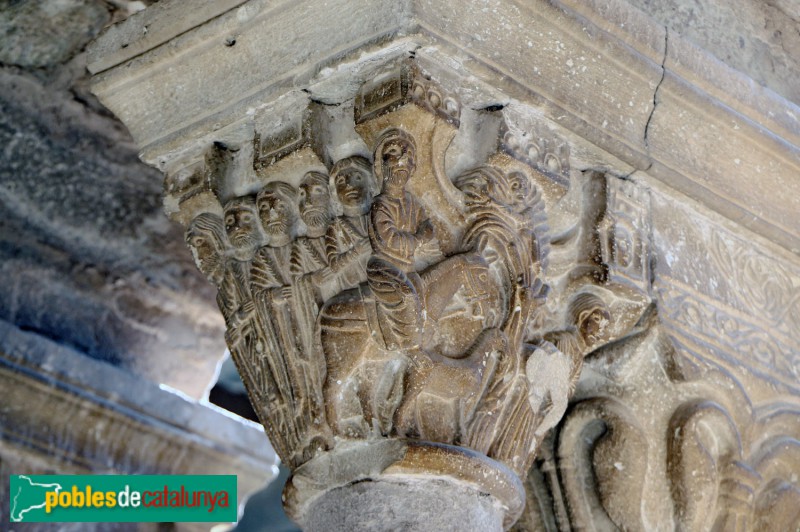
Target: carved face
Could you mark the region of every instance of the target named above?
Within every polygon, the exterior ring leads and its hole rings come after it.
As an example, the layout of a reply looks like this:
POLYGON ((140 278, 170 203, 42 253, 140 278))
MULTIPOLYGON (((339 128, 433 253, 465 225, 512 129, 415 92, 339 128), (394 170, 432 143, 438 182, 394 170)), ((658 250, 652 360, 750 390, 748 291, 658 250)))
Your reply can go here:
POLYGON ((608 311, 600 308, 595 308, 580 314, 579 321, 579 327, 580 333, 588 347, 593 346, 603 339, 605 331, 609 323, 610 317, 608 311))
POLYGON ((328 184, 328 178, 322 174, 314 173, 309 173, 300 185, 298 193, 298 204, 301 216, 308 228, 309 236, 318 236, 325 231, 330 222, 332 215, 330 198, 328 184))
POLYGON ((289 184, 273 182, 264 187, 257 197, 257 204, 259 216, 263 227, 274 245, 276 237, 290 238, 294 236, 298 216, 296 207, 294 190, 289 184))
POLYGON ((415 156, 413 146, 406 140, 402 138, 393 138, 386 142, 381 153, 384 177, 387 184, 403 187, 415 169, 415 156))
POLYGON ((208 213, 203 213, 193 220, 186 232, 185 240, 191 251, 196 265, 211 283, 218 283, 222 272, 224 247, 223 234, 223 222, 218 216, 208 213))
POLYGON ((521 172, 513 172, 508 177, 511 199, 514 205, 523 206, 527 204, 531 191, 531 185, 526 175, 521 172))
POLYGON ((357 210, 364 213, 372 201, 372 196, 366 173, 354 167, 350 167, 342 170, 335 175, 334 184, 338 200, 347 209, 357 210))
POLYGON ((260 237, 258 225, 258 219, 254 203, 251 197, 242 197, 230 201, 225 207, 224 214, 225 230, 233 247, 241 250, 254 248, 259 245, 260 237))

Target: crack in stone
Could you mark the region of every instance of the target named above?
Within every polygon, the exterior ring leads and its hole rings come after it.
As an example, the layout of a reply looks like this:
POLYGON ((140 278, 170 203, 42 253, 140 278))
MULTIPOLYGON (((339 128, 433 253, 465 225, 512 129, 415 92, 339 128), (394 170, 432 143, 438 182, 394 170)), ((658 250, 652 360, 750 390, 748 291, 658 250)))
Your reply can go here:
MULTIPOLYGON (((668 28, 664 25, 665 33, 665 40, 664 53, 661 64, 661 77, 653 93, 653 105, 645 125, 643 141, 649 156, 649 142, 648 137, 650 125, 658 103, 657 99, 659 90, 665 78, 665 64, 668 52, 669 34, 668 28)), ((648 171, 653 164, 651 160, 649 167, 643 171, 648 171)))

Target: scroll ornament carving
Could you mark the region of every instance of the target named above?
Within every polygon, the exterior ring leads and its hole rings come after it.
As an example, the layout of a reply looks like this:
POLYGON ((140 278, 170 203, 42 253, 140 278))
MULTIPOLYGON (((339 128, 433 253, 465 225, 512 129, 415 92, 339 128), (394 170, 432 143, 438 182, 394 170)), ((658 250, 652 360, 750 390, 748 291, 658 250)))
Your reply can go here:
POLYGON ((717 232, 711 234, 709 247, 710 256, 713 262, 729 281, 732 298, 740 309, 757 314, 784 333, 790 335, 800 327, 800 294, 793 286, 791 274, 783 264, 760 254, 755 250, 743 243, 730 243, 717 232))
MULTIPOLYGON (((455 125, 442 115, 436 90, 416 83, 414 97, 426 99, 391 113, 434 114, 419 122, 433 124, 424 136, 398 127, 384 116, 369 141, 371 159, 359 153, 332 162, 326 172, 316 167, 293 179, 269 178, 250 194, 229 199, 219 206, 223 216, 206 211, 193 217, 185 236, 198 267, 218 289, 218 303, 226 321, 228 346, 272 443, 282 460, 294 469, 351 442, 397 439, 472 449, 523 477, 530 467, 539 441, 562 418, 587 353, 608 340, 609 324, 615 319, 601 292, 590 289, 596 278, 565 273, 566 283, 554 283, 548 277, 549 234, 546 199, 538 182, 548 177, 503 154, 508 164, 484 164, 451 179, 443 172, 443 155, 427 138, 452 137, 455 125)), ((447 113, 455 112, 457 105, 447 103, 447 113)))

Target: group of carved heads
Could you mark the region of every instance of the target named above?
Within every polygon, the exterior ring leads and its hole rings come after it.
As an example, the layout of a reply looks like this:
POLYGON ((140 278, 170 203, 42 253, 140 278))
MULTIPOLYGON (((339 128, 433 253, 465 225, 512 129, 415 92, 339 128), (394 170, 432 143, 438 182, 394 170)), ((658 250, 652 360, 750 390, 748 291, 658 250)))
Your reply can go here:
MULTIPOLYGON (((394 413, 407 422, 398 434, 415 433, 429 418, 413 409, 424 405, 457 403, 471 413, 463 420, 452 416, 453 432, 444 443, 466 444, 485 440, 488 456, 523 467, 533 449, 528 442, 521 451, 501 434, 531 429, 547 404, 558 404, 562 413, 585 354, 602 341, 610 319, 609 307, 596 294, 582 290, 570 291, 564 325, 549 324, 553 332, 540 331, 531 337, 540 344, 523 346, 534 309, 535 286, 543 286, 548 227, 541 192, 525 171, 482 165, 442 184, 458 197, 465 227, 456 248, 447 258, 441 255, 418 272, 414 261, 417 250, 434 237, 427 209, 405 188, 417 170, 417 147, 413 136, 394 127, 383 132, 375 141, 372 161, 358 154, 336 161, 327 173, 315 169, 305 172, 299 180, 269 180, 258 192, 225 201, 221 216, 207 212, 194 217, 185 235, 199 269, 216 285, 242 284, 237 296, 226 292, 221 299, 231 298, 229 314, 243 315, 228 324, 260 319, 257 329, 280 338, 271 349, 304 350, 303 356, 327 361, 328 403, 369 386, 366 369, 384 360, 391 365, 410 357, 422 366, 400 364, 393 378, 391 401, 382 394, 375 404, 361 405, 361 396, 329 410, 330 423, 337 428, 356 418, 367 420, 369 411, 386 411, 382 432, 391 434, 394 413), (287 259, 277 248, 293 245, 289 255, 312 252, 311 239, 329 238, 342 228, 338 215, 349 219, 349 227, 359 227, 358 257, 365 254, 361 274, 345 278, 348 272, 333 269, 334 256, 339 267, 350 249, 329 252, 311 267, 294 269, 278 283, 292 282, 305 273, 329 272, 311 279, 316 285, 341 274, 342 281, 330 282, 340 291, 357 287, 366 300, 345 293, 339 301, 333 293, 306 298, 303 291, 281 291, 293 298, 288 315, 279 314, 280 299, 248 288, 248 271, 260 271, 287 259), (527 355, 563 361, 562 377, 542 373, 548 364, 525 364, 527 355), (445 375, 459 375, 475 389, 461 391, 476 398, 471 403, 456 395, 445 375), (321 334, 311 330, 321 310, 324 335, 295 345, 297 338, 321 334), (441 356, 460 360, 460 369, 439 368, 441 356), (361 350, 353 344, 353 326, 359 315, 361 350), (513 420, 490 410, 525 412, 513 420), (485 429, 496 436, 480 438, 472 434, 485 429), (344 320, 349 324, 345 335, 339 326, 344 320), (370 322, 373 314, 381 331, 370 322), (260 303, 247 305, 247 297, 260 303)), ((324 368, 311 378, 290 374, 290 388, 323 387, 324 368)), ((247 341, 241 342, 238 365, 258 365, 247 341)), ((270 365, 259 370, 268 373, 287 362, 281 353, 269 353, 270 365)), ((445 411, 429 413, 444 420, 450 414, 445 411)), ((529 442, 532 432, 520 440, 529 442)), ((317 397, 320 389, 306 395, 317 397)))
MULTIPOLYGON (((192 221, 186 233, 186 242, 192 250, 197 265, 210 281, 218 284, 223 256, 232 255, 242 260, 249 258, 260 246, 281 247, 288 244, 298 236, 319 237, 323 236, 334 217, 340 212, 345 216, 362 216, 368 212, 373 198, 379 191, 379 184, 374 177, 372 165, 366 158, 356 155, 340 160, 333 165, 329 175, 316 171, 309 171, 303 177, 298 187, 282 181, 270 181, 257 194, 233 198, 224 205, 222 219, 211 213, 202 213, 192 221)), ((374 173, 387 176, 392 183, 413 171, 413 152, 401 147, 401 140, 385 148, 391 152, 378 163, 382 169, 374 173)))

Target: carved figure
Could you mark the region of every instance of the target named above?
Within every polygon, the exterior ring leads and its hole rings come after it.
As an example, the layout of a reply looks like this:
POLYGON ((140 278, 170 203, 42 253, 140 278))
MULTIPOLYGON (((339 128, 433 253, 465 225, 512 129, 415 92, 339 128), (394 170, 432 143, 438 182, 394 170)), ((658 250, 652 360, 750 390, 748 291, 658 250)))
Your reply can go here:
POLYGON ((324 378, 324 365, 317 354, 312 337, 317 310, 313 287, 309 281, 302 282, 293 276, 292 261, 296 233, 300 217, 297 204, 297 192, 291 185, 281 182, 270 182, 260 191, 256 200, 262 224, 270 237, 269 244, 259 249, 253 262, 251 274, 256 313, 264 344, 259 354, 267 363, 274 382, 271 408, 278 412, 274 417, 281 420, 279 431, 284 444, 282 449, 276 448, 283 459, 291 464, 300 464, 318 448, 325 448, 326 430, 321 401, 321 385, 324 378))
MULTIPOLYGON (((534 232, 533 209, 545 210, 537 191, 533 193, 526 176, 518 172, 509 177, 494 167, 481 167, 456 179, 456 186, 464 190, 466 213, 471 224, 464 235, 462 248, 475 250, 503 269, 498 272, 504 276, 506 285, 510 287, 517 284, 530 287, 545 255, 538 248, 538 241, 534 232)), ((537 228, 539 234, 546 231, 546 225, 540 222, 542 226, 537 228)))
POLYGON ((263 236, 260 228, 254 199, 250 195, 230 200, 225 206, 224 211, 225 230, 231 246, 232 255, 226 263, 225 274, 219 288, 217 301, 228 325, 228 331, 235 329, 247 319, 252 309, 252 298, 250 294, 249 276, 250 262, 256 249, 263 241, 263 236))
POLYGON ((547 333, 542 342, 537 345, 529 345, 525 348, 530 352, 526 365, 526 373, 530 386, 529 399, 533 408, 543 415, 536 430, 536 438, 541 439, 547 431, 556 425, 563 416, 579 378, 584 358, 603 337, 610 318, 608 307, 598 295, 583 291, 573 298, 567 312, 572 325, 566 330, 547 333))
POLYGON ((470 226, 463 237, 460 252, 418 272, 413 257, 422 242, 434 240, 426 227, 424 211, 403 187, 415 169, 415 146, 406 133, 390 130, 380 137, 375 150, 376 173, 386 178, 385 190, 373 203, 370 234, 375 254, 368 263, 367 284, 331 300, 321 312, 321 340, 328 364, 329 415, 344 436, 364 436, 372 420, 385 434, 392 424, 399 435, 434 441, 465 444, 511 464, 522 473, 531 458, 534 416, 529 400, 522 345, 530 312, 544 300, 545 289, 534 297, 529 281, 536 275, 529 262, 539 260, 530 211, 541 200, 523 174, 509 177, 493 167, 483 167, 457 180, 470 226), (393 420, 386 414, 397 410, 393 420))
POLYGON ((292 277, 299 277, 305 274, 321 270, 327 266, 327 259, 324 236, 332 219, 332 213, 330 197, 328 186, 328 176, 318 172, 312 171, 305 175, 300 185, 298 193, 298 206, 300 215, 307 228, 306 236, 295 238, 291 260, 291 271, 292 277))
POLYGON ((232 199, 225 205, 224 212, 225 229, 236 258, 242 261, 250 260, 256 249, 265 242, 258 221, 258 216, 253 196, 245 196, 232 199))
POLYGON ((256 200, 260 222, 269 238, 269 245, 259 248, 254 261, 252 275, 253 287, 262 290, 289 285, 291 281, 290 263, 292 252, 292 243, 297 233, 299 216, 296 205, 297 192, 290 184, 280 182, 273 182, 266 185, 259 193, 256 200))
POLYGON ((377 305, 378 325, 389 350, 414 348, 419 345, 421 329, 419 322, 421 311, 419 292, 421 282, 415 270, 415 254, 422 245, 435 239, 433 227, 423 207, 405 188, 416 168, 416 149, 413 139, 405 132, 391 128, 379 138, 375 151, 375 164, 383 178, 383 190, 373 203, 370 215, 369 237, 374 253, 367 265, 367 280, 377 305))
POLYGON ((191 250, 196 266, 215 287, 221 284, 225 271, 225 253, 227 245, 225 241, 225 235, 222 218, 211 213, 201 213, 190 223, 185 234, 185 241, 191 250))
POLYGON ((365 157, 353 156, 337 162, 331 170, 331 186, 336 192, 336 197, 343 210, 343 215, 335 219, 326 233, 326 255, 335 283, 331 293, 337 293, 356 286, 367 280, 366 263, 372 251, 368 234, 369 212, 373 197, 377 189, 377 184, 374 179, 369 161, 365 157))
POLYGON ((316 238, 323 236, 332 218, 330 195, 328 184, 329 178, 324 174, 314 171, 306 173, 299 187, 298 196, 298 204, 301 217, 307 228, 307 237, 316 238))
MULTIPOLYGON (((549 289, 544 280, 549 251, 549 232, 543 196, 528 172, 483 165, 450 180, 443 170, 444 154, 435 142, 430 146, 432 161, 423 160, 415 139, 406 131, 389 127, 374 142, 373 162, 357 155, 335 162, 329 175, 316 171, 306 171, 297 189, 285 182, 271 181, 255 197, 238 198, 226 206, 226 229, 231 242, 219 297, 228 321, 232 348, 276 448, 285 463, 298 466, 333 443, 331 431, 339 437, 397 436, 471 447, 523 474, 531 463, 538 440, 563 412, 585 354, 601 339, 609 314, 599 297, 582 294, 574 298, 567 314, 548 308, 549 289), (423 198, 415 196, 407 185, 421 183, 417 168, 432 168, 440 190, 423 198), (451 204, 441 213, 427 208, 443 198, 451 204)), ((225 245, 200 219, 191 235, 202 257, 222 256, 216 249, 225 245)), ((212 272, 214 258, 201 263, 212 272)))

